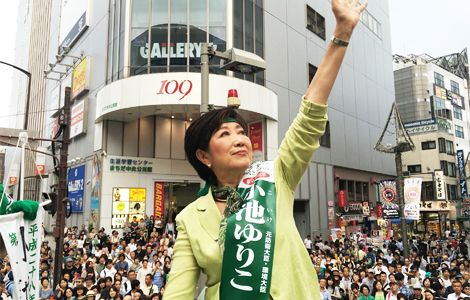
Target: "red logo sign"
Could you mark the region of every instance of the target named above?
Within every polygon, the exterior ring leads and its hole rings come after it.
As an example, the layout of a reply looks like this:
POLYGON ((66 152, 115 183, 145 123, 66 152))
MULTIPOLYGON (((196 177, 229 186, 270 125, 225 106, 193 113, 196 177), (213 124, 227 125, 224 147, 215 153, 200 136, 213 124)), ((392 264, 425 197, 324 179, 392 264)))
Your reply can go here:
POLYGON ((162 82, 161 80, 161 85, 160 89, 157 93, 157 95, 172 95, 176 93, 183 95, 177 100, 181 100, 189 94, 192 90, 193 85, 191 81, 189 80, 184 80, 180 82, 176 80, 163 80, 162 82))

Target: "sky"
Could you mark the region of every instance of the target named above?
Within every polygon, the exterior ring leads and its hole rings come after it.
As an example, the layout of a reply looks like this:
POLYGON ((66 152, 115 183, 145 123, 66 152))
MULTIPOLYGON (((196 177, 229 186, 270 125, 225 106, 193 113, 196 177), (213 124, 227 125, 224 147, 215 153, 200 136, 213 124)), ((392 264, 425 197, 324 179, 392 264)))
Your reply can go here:
MULTIPOLYGON (((425 53, 433 57, 459 52, 466 47, 470 48, 470 35, 468 31, 470 27, 470 0, 368 0, 371 1, 388 1, 390 9, 392 49, 392 53, 401 55, 425 53)), ((15 40, 18 2, 3 0, 0 12, 0 41, 2 41, 0 48, 0 61, 14 63, 15 40)), ((8 123, 10 112, 11 77, 15 71, 8 67, 0 64, 0 127, 5 127, 8 123)))
MULTIPOLYGON (((470 52, 470 35, 468 34, 470 27, 470 0, 389 0, 392 43, 392 53, 401 55, 414 54, 427 54, 436 58, 444 55, 461 52, 466 47, 470 52)), ((376 1, 386 1, 384 0, 369 0, 369 2, 376 1)))

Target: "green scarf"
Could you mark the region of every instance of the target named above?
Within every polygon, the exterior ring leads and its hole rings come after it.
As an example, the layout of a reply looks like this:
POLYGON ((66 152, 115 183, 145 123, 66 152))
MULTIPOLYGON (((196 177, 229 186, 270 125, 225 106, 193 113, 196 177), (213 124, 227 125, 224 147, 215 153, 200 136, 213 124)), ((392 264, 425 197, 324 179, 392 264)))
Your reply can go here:
POLYGON ((238 212, 243 203, 243 200, 240 195, 235 188, 225 186, 221 187, 211 186, 212 196, 213 194, 214 199, 226 199, 227 203, 224 211, 223 218, 220 225, 219 232, 219 237, 218 241, 221 252, 223 256, 224 250, 225 239, 227 227, 227 218, 234 214, 238 212))

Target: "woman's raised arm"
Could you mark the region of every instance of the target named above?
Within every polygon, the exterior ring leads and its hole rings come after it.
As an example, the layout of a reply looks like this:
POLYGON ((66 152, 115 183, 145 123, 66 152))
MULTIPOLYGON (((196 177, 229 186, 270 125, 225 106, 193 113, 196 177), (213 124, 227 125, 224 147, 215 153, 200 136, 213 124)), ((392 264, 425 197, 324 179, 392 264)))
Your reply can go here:
POLYGON ((329 44, 326 52, 320 65, 305 94, 305 98, 315 103, 323 105, 326 104, 346 52, 347 46, 352 35, 354 29, 360 19, 360 15, 366 8, 368 0, 361 4, 358 0, 332 0, 332 9, 336 19, 336 26, 332 40, 329 44))

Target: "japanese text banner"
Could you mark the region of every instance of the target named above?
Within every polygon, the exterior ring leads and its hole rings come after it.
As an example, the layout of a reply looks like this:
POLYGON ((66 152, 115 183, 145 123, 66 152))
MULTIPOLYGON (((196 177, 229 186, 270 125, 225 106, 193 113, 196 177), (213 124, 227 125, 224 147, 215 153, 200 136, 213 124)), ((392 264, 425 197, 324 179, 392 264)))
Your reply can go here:
POLYGON ((43 205, 48 203, 43 201, 39 206, 36 219, 31 221, 23 218, 23 212, 0 216, 0 221, 1 233, 11 264, 12 270, 14 277, 14 289, 15 294, 13 299, 28 300, 34 300, 39 299, 39 276, 40 254, 40 247, 42 242, 43 230, 42 226, 44 213, 43 205))

